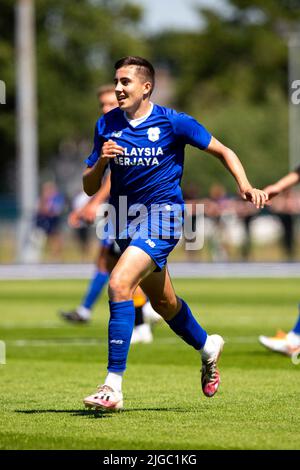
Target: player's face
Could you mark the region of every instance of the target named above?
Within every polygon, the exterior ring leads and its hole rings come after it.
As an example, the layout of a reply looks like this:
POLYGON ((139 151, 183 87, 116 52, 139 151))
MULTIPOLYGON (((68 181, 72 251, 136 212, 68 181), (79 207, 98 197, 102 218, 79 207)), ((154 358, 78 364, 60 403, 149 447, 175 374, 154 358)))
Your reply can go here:
POLYGON ((137 67, 133 65, 129 66, 125 66, 117 70, 115 76, 115 91, 119 106, 123 111, 129 112, 138 109, 144 99, 149 93, 151 89, 151 84, 143 79, 143 75, 139 73, 137 67))
POLYGON ((99 96, 99 103, 101 111, 104 115, 110 111, 118 106, 118 102, 115 94, 112 90, 111 92, 106 92, 99 96))

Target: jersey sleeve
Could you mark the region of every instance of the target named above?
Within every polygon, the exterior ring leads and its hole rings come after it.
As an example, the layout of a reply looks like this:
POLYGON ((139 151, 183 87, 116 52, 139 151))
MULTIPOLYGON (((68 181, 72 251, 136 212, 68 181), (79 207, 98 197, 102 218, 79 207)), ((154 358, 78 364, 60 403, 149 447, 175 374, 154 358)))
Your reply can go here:
POLYGON ((102 138, 100 133, 99 132, 99 127, 101 127, 101 119, 96 123, 95 127, 94 136, 94 144, 92 152, 85 160, 85 164, 86 163, 88 167, 93 167, 99 158, 101 150, 103 143, 103 138, 102 138))
POLYGON ((198 148, 202 150, 207 148, 211 140, 212 136, 203 125, 200 124, 197 120, 190 116, 184 113, 177 113, 171 118, 175 135, 181 139, 185 144, 189 144, 198 148))

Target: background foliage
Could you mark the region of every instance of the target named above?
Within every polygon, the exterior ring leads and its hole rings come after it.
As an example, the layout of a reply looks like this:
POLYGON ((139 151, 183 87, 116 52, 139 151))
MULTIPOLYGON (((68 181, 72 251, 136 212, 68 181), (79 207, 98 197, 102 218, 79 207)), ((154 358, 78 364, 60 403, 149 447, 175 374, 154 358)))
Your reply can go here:
MULTIPOLYGON (((36 29, 39 117, 39 144, 41 169, 46 167, 53 155, 59 155, 60 145, 66 141, 79 142, 92 136, 93 125, 98 113, 95 92, 98 85, 111 80, 111 72, 114 61, 121 56, 131 54, 147 56, 158 67, 168 67, 175 82, 175 91, 172 105, 195 116, 220 140, 236 151, 244 164, 254 185, 261 186, 279 177, 288 170, 288 97, 287 92, 288 34, 298 29, 300 14, 300 0, 230 0, 230 15, 206 9, 198 13, 204 16, 206 26, 195 33, 170 30, 148 37, 141 31, 142 9, 123 0, 79 0, 75 2, 51 0, 36 0, 36 29)), ((0 121, 1 163, 0 192, 14 191, 16 170, 14 4, 9 0, 2 0, 0 22, 0 61, 1 79, 7 83, 7 105, 1 107, 0 121)), ((195 182, 199 188, 199 194, 206 193, 211 183, 221 179, 231 191, 235 189, 232 179, 217 162, 194 149, 188 149, 184 183, 195 182)))

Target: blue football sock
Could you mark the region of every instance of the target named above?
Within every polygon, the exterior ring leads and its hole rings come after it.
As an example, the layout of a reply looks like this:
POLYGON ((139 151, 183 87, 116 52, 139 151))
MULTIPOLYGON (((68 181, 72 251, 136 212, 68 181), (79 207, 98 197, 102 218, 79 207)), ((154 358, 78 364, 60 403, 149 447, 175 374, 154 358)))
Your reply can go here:
POLYGON ((96 271, 92 279, 91 280, 86 294, 81 305, 82 305, 86 308, 91 309, 103 290, 103 288, 107 282, 110 275, 106 272, 96 271))
POLYGON ((133 300, 128 300, 130 301, 116 302, 109 301, 110 312, 109 329, 109 337, 108 372, 121 372, 125 370, 132 332, 134 327, 135 311, 133 300))
MULTIPOLYGON (((294 333, 300 335, 300 313, 297 321, 293 329, 292 330, 294 333)), ((299 311, 300 309, 300 304, 299 306, 299 311)))
POLYGON ((171 329, 187 343, 192 346, 197 350, 202 349, 206 341, 207 335, 206 331, 203 329, 193 316, 191 311, 187 304, 181 299, 182 304, 182 308, 174 318, 167 322, 171 329))

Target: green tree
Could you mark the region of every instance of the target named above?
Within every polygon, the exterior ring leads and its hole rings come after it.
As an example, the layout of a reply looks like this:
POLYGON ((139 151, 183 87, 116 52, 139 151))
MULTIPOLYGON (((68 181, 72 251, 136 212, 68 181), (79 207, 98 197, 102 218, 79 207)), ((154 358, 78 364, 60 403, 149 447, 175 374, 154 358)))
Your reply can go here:
MULTIPOLYGON (((230 10, 216 12, 209 9, 201 10, 206 25, 202 31, 189 33, 172 31, 163 32, 152 40, 155 60, 169 65, 176 79, 176 105, 195 116, 209 128, 213 134, 237 151, 255 185, 263 185, 279 177, 288 170, 288 52, 287 43, 288 33, 299 27, 300 15, 300 0, 230 0, 229 4, 230 10)), ((215 180, 222 180, 230 189, 234 190, 234 185, 217 163, 210 163, 205 156, 199 168, 196 157, 187 159, 184 182, 196 181, 203 192, 207 192, 209 185, 215 180)), ((188 156, 197 154, 194 150, 188 150, 188 156)))
MULTIPOLYGON (((46 165, 51 155, 56 153, 60 143, 64 140, 78 141, 84 138, 91 138, 93 126, 98 114, 98 110, 95 93, 99 84, 112 81, 112 67, 115 60, 124 55, 131 54, 148 55, 148 49, 144 40, 136 32, 142 13, 141 8, 126 1, 109 0, 77 0, 73 2, 66 0, 36 0, 36 38, 39 132, 40 166, 46 165)), ((0 61, 1 79, 7 83, 7 105, 1 107, 0 124, 0 132, 1 150, 0 154, 1 174, 1 192, 14 188, 15 182, 8 178, 9 170, 15 166, 16 147, 14 34, 14 9, 12 0, 1 0, 0 29, 1 38, 0 47, 0 61)))

